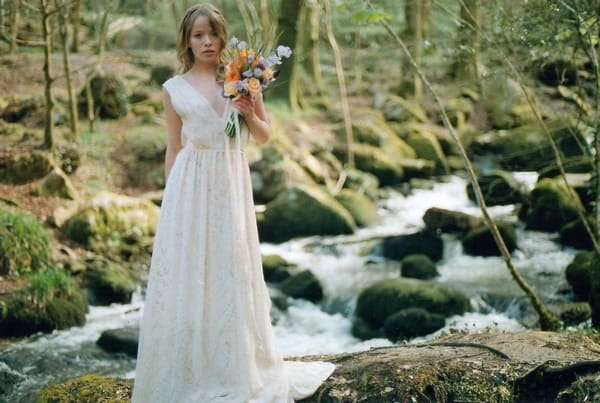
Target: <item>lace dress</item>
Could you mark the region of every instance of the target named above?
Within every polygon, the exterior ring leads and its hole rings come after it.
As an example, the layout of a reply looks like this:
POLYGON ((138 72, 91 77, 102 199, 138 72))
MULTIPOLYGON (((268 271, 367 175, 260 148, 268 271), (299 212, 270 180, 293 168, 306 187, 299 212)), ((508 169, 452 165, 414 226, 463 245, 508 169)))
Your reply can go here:
POLYGON ((335 369, 332 363, 284 361, 275 340, 269 314, 271 303, 263 274, 248 165, 243 149, 249 135, 244 131, 231 139, 224 134, 227 117, 234 111, 229 101, 223 115, 219 115, 203 97, 179 74, 163 83, 170 96, 172 105, 182 120, 182 139, 184 146, 177 156, 166 183, 154 245, 141 329, 135 380, 132 401, 136 403, 169 402, 230 402, 283 403, 310 396, 335 369))

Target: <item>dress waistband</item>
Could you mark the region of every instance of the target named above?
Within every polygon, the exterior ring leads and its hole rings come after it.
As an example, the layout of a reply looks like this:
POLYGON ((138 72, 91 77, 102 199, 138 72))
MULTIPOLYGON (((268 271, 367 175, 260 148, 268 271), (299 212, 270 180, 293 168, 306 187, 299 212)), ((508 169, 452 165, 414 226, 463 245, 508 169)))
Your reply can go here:
MULTIPOLYGON (((187 149, 192 151, 201 152, 223 152, 228 150, 224 147, 217 147, 200 145, 200 146, 193 144, 189 142, 184 145, 184 149, 187 149)), ((235 152, 233 148, 228 151, 235 152)), ((244 153, 244 150, 240 150, 241 153, 244 153)))

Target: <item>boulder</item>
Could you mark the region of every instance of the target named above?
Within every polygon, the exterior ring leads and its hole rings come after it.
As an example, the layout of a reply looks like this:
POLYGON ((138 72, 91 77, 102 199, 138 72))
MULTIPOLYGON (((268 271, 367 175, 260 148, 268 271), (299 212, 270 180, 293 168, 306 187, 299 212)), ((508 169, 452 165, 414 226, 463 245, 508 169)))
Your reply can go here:
POLYGON ((343 189, 335 195, 335 199, 345 208, 349 211, 358 227, 366 227, 376 222, 379 218, 377 207, 367 196, 351 189, 343 189))
POLYGON ((431 313, 424 309, 416 307, 412 308, 403 309, 387 317, 384 322, 384 332, 386 337, 392 341, 404 340, 420 336, 424 336, 432 333, 440 329, 445 326, 445 319, 443 315, 431 313))
POLYGON ((53 196, 73 200, 77 198, 77 192, 67 175, 59 168, 54 168, 51 172, 44 177, 38 184, 37 194, 41 196, 53 196))
POLYGON ((424 280, 430 279, 438 276, 437 268, 434 262, 427 255, 419 254, 413 254, 405 257, 402 261, 401 271, 402 277, 419 279, 424 280))
POLYGON ((297 185, 280 193, 274 200, 268 203, 263 219, 259 223, 259 230, 262 241, 271 242, 283 242, 294 237, 316 235, 350 234, 354 231, 356 224, 350 214, 344 207, 325 191, 315 186, 309 186, 297 185))
POLYGON ((577 206, 576 202, 565 185, 547 178, 540 181, 532 191, 529 196, 528 204, 524 207, 525 211, 522 215, 526 224, 527 229, 552 232, 557 231, 564 225, 574 220, 578 217, 577 212, 577 206))
POLYGON ((413 148, 418 158, 435 162, 435 174, 445 174, 449 172, 448 162, 444 153, 435 134, 423 130, 417 131, 410 130, 403 139, 413 148))
POLYGON ((403 170, 405 179, 410 180, 414 178, 430 178, 435 175, 437 171, 435 162, 430 160, 422 159, 416 159, 396 158, 396 161, 399 163, 403 170))
MULTIPOLYGON (((353 146, 355 165, 357 169, 370 173, 377 177, 381 186, 391 186, 402 182, 404 177, 401 165, 379 148, 368 144, 355 143, 353 146)), ((338 158, 346 160, 346 150, 340 148, 335 150, 338 158)))
POLYGON ((175 70, 172 66, 168 65, 156 65, 151 67, 150 74, 150 83, 155 85, 160 86, 171 77, 175 75, 175 70))
MULTIPOLYGON (((106 74, 96 73, 90 80, 90 85, 95 109, 99 111, 99 117, 107 119, 118 119, 127 115, 130 107, 128 99, 129 98, 125 84, 116 74, 106 74)), ((78 105, 82 114, 87 114, 88 104, 85 85, 78 96, 78 105)))
POLYGON ((90 303, 94 305, 108 305, 112 303, 130 303, 134 291, 136 287, 136 283, 134 278, 126 268, 117 263, 109 261, 108 259, 91 259, 86 261, 86 270, 84 274, 84 278, 85 284, 90 293, 90 303))
POLYGON ((15 277, 28 272, 36 272, 47 267, 51 262, 50 243, 51 238, 50 234, 36 218, 24 212, 11 208, 5 208, 0 205, 0 276, 8 276, 15 277))
POLYGON ((483 223, 482 219, 465 213, 434 207, 427 209, 423 217, 423 220, 429 230, 435 231, 439 230, 445 233, 465 233, 474 228, 479 226, 483 223))
POLYGON ((379 179, 373 174, 356 169, 349 168, 345 171, 347 175, 343 187, 348 189, 352 189, 367 196, 372 200, 376 200, 379 186, 379 179))
POLYGON ((590 277, 591 281, 590 288, 590 297, 589 301, 591 308, 592 325, 597 328, 600 328, 600 258, 596 253, 595 257, 590 266, 590 277))
POLYGON ((294 275, 283 281, 280 285, 280 290, 287 295, 294 298, 306 299, 312 302, 319 302, 323 297, 323 290, 319 281, 313 273, 309 270, 306 270, 294 275))
POLYGON ((277 283, 283 281, 291 276, 287 268, 295 266, 291 264, 284 259, 280 256, 275 254, 271 254, 269 255, 263 255, 262 260, 263 274, 265 281, 270 282, 277 283))
POLYGON ((487 112, 490 121, 495 129, 506 129, 521 125, 526 122, 530 122, 534 120, 534 116, 527 105, 527 101, 522 90, 517 82, 505 76, 494 76, 482 82, 482 100, 487 112))
POLYGON ((401 122, 409 121, 427 122, 427 117, 426 112, 422 109, 419 103, 414 101, 408 100, 395 95, 383 94, 377 94, 375 98, 375 109, 382 111, 386 120, 401 122))
POLYGON ((445 317, 463 314, 470 308, 470 303, 468 298, 459 292, 438 284, 420 280, 399 278, 379 281, 364 289, 359 295, 355 311, 356 315, 364 320, 371 326, 376 329, 380 328, 391 315, 401 310, 411 308, 422 308, 431 313, 439 314, 445 317))
MULTIPOLYGON (((514 204, 523 202, 525 191, 523 184, 516 180, 509 172, 503 171, 494 171, 488 174, 479 175, 478 180, 486 204, 490 206, 514 204)), ((470 200, 477 202, 472 184, 468 183, 466 191, 470 200)))
POLYGON ((7 163, 5 174, 5 177, 8 182, 19 184, 28 182, 45 176, 52 172, 56 165, 55 161, 49 153, 38 151, 34 151, 32 152, 24 152, 11 156, 7 163))
POLYGON ((382 333, 375 329, 368 323, 360 317, 355 317, 352 324, 351 332, 353 336, 361 340, 367 340, 382 337, 382 333))
POLYGON ((589 302, 576 302, 571 304, 570 304, 568 308, 564 310, 560 313, 560 318, 564 325, 569 326, 575 326, 587 321, 591 318, 591 308, 589 302))
MULTIPOLYGON (((501 256, 501 253, 493 237, 490 229, 486 225, 482 225, 469 231, 462 240, 463 249, 466 254, 477 256, 501 256)), ((516 249, 517 245, 516 235, 513 224, 505 222, 497 222, 496 225, 500 233, 509 252, 512 252, 516 249)))
POLYGON ((40 392, 37 402, 42 403, 69 402, 96 402, 129 403, 131 400, 131 396, 133 388, 133 382, 130 380, 118 379, 102 375, 90 374, 64 382, 50 385, 46 387, 40 392))
MULTIPOLYGON (((24 129, 22 125, 15 123, 10 123, 0 118, 0 136, 9 136, 17 139, 23 137, 24 129)), ((0 112, 3 109, 0 103, 0 112)))
POLYGON ((39 120, 39 115, 43 114, 45 102, 43 97, 40 93, 28 98, 11 99, 6 103, 5 107, 0 109, 0 119, 10 123, 23 122, 31 120, 39 120))
POLYGON ((138 242, 144 237, 153 235, 158 221, 159 208, 148 200, 126 196, 104 191, 95 196, 86 206, 67 221, 63 227, 63 231, 69 238, 95 250, 105 250, 106 242, 113 239, 117 233, 121 239, 128 239, 130 243, 138 242))
POLYGON ((567 85, 577 85, 577 67, 571 60, 563 59, 555 59, 557 60, 544 61, 542 65, 537 68, 536 75, 539 80, 545 84, 550 86, 567 85))
MULTIPOLYGON (((566 173, 589 173, 593 172, 594 166, 594 162, 593 157, 586 155, 578 156, 567 158, 563 161, 563 167, 566 173)), ((560 175, 560 171, 556 163, 552 163, 539 170, 538 181, 545 178, 554 178, 560 175)))
POLYGON ((400 260, 409 255, 418 254, 423 254, 428 256, 434 261, 439 261, 443 255, 443 240, 436 231, 425 230, 415 233, 388 237, 383 240, 383 256, 389 259, 400 260))
POLYGON ((139 327, 126 327, 128 328, 112 329, 103 331, 96 343, 103 349, 112 353, 123 353, 131 357, 136 358, 138 349, 139 327))
MULTIPOLYGON (((578 218, 564 225, 560 229, 560 242, 564 245, 573 247, 579 249, 583 249, 592 250, 594 247, 590 234, 581 220, 578 218)), ((587 219, 588 225, 592 233, 597 233, 595 220, 587 219)))
POLYGON ((578 252, 575 256, 572 262, 566 268, 565 274, 567 281, 571 286, 577 298, 582 301, 588 301, 590 298, 592 267, 596 265, 600 266, 600 260, 595 252, 578 252))

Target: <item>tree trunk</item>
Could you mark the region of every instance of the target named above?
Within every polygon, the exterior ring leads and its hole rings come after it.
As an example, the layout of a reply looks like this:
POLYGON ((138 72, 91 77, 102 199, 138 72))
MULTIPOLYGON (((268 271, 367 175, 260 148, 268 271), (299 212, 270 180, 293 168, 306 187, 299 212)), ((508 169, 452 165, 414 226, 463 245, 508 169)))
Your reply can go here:
MULTIPOLYGON (((423 24, 424 23, 422 13, 425 11, 422 7, 421 0, 405 0, 405 19, 406 27, 404 35, 412 51, 413 57, 418 66, 420 64, 422 52, 423 24)), ((404 86, 417 99, 421 97, 422 93, 422 84, 417 74, 412 71, 409 61, 405 57, 403 60, 403 72, 411 71, 411 74, 404 74, 405 79, 404 86)))
POLYGON ((46 116, 44 138, 44 146, 48 149, 52 149, 54 145, 54 120, 53 116, 54 112, 54 101, 52 93, 52 85, 53 79, 51 76, 51 71, 50 58, 52 50, 51 36, 52 36, 50 21, 50 13, 48 7, 48 0, 40 0, 41 12, 42 31, 44 44, 44 65, 43 69, 44 73, 45 87, 44 91, 46 103, 46 116))
POLYGON ((19 12, 20 0, 12 0, 10 7, 10 40, 9 51, 11 54, 15 52, 17 45, 17 39, 19 16, 19 12))
POLYGON ((458 31, 458 41, 459 45, 455 47, 457 50, 456 57, 451 68, 451 75, 460 81, 471 81, 477 80, 479 76, 478 59, 478 45, 479 39, 478 32, 476 28, 479 24, 479 0, 461 0, 460 14, 461 24, 458 31))
POLYGON ((74 141, 78 141, 79 137, 79 127, 77 105, 72 82, 70 61, 68 51, 68 38, 67 21, 68 11, 64 0, 54 0, 55 8, 56 8, 59 22, 59 31, 63 56, 63 64, 65 75, 65 79, 67 86, 69 101, 69 110, 70 122, 71 136, 70 140, 74 141))
POLYGON ((71 20, 72 28, 72 39, 71 52, 76 53, 79 51, 79 33, 81 18, 80 19, 81 7, 81 0, 73 0, 73 12, 71 20))
POLYGON ((111 0, 106 0, 102 2, 104 6, 103 12, 100 23, 99 30, 98 47, 97 54, 100 60, 104 59, 103 58, 106 47, 107 36, 108 24, 108 17, 110 10, 110 6, 111 0))
POLYGON ((307 32, 302 36, 305 40, 303 47, 304 61, 304 66, 311 78, 311 80, 317 93, 322 93, 322 77, 320 67, 319 44, 319 36, 320 6, 318 0, 307 0, 305 3, 305 13, 303 19, 303 28, 307 32))
POLYGON ((269 93, 274 97, 286 101, 289 105, 297 103, 296 101, 291 99, 291 90, 292 84, 295 79, 295 66, 297 58, 296 44, 301 42, 298 39, 298 30, 297 23, 301 8, 304 0, 282 0, 280 4, 280 15, 278 21, 278 27, 277 31, 280 35, 278 44, 288 46, 294 50, 292 56, 279 67, 279 78, 269 93))

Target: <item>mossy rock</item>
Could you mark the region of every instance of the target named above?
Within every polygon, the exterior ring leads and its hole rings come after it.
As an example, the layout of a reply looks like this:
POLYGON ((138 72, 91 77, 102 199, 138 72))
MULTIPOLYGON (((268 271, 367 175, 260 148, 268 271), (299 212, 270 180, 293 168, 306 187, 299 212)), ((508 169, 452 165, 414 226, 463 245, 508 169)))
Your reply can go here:
MULTIPOLYGON (((486 204, 490 206, 520 203, 524 200, 525 189, 523 185, 512 176, 509 172, 503 171, 494 171, 488 174, 479 175, 478 181, 486 204)), ((470 200, 477 202, 472 184, 470 182, 467 186, 467 194, 470 200)))
POLYGON ((104 259, 94 259, 86 261, 86 270, 84 274, 85 284, 91 295, 90 299, 90 303, 94 305, 108 305, 112 303, 130 303, 136 284, 135 280, 128 269, 117 263, 104 259))
POLYGON ((26 213, 15 209, 2 207, 0 205, 0 276, 18 276, 21 274, 29 272, 36 272, 48 266, 51 262, 50 245, 50 234, 36 218, 26 213))
MULTIPOLYGON (((563 161, 563 167, 566 173, 591 173, 594 169, 594 162, 593 157, 586 155, 578 156, 567 158, 563 161)), ((560 170, 555 162, 539 170, 538 181, 544 178, 554 178, 560 175, 560 170)))
MULTIPOLYGON (((377 177, 381 186, 389 186, 401 183, 404 179, 403 172, 401 165, 379 148, 366 144, 355 143, 353 146, 355 165, 357 169, 370 173, 377 177)), ((345 159, 345 155, 341 155, 341 159, 345 159)))
POLYGON ((56 403, 60 402, 79 403, 86 403, 90 402, 101 403, 130 403, 133 386, 133 380, 123 380, 101 375, 89 374, 81 377, 69 380, 65 382, 48 386, 41 391, 38 397, 38 403, 56 403))
POLYGON ((270 254, 268 255, 263 255, 262 260, 263 274, 265 281, 270 282, 277 283, 282 281, 290 277, 291 275, 288 270, 289 267, 295 266, 276 254, 270 254))
POLYGON ((45 102, 43 97, 40 93, 36 95, 24 98, 14 98, 7 101, 5 107, 0 110, 0 119, 11 123, 28 121, 31 117, 35 119, 43 113, 45 102))
POLYGON ((430 178, 435 175, 437 171, 435 162, 430 160, 422 159, 415 159, 397 158, 396 160, 401 166, 406 180, 410 180, 414 178, 430 178))
POLYGON ((3 300, 6 314, 0 318, 0 337, 21 337, 30 335, 40 332, 48 333, 58 329, 66 329, 75 326, 82 326, 85 322, 85 316, 88 310, 87 299, 79 290, 72 289, 70 294, 50 299, 41 305, 31 303, 32 296, 24 291, 13 295, 3 300))
POLYGON ((408 145, 409 145, 414 149, 416 154, 419 159, 429 160, 434 162, 436 167, 435 174, 445 174, 449 172, 449 166, 445 155, 435 134, 425 131, 416 131, 410 130, 404 139, 408 145))
POLYGON ((175 70, 172 66, 168 65, 156 65, 151 67, 150 74, 150 83, 155 85, 160 86, 171 77, 175 75, 175 70))
POLYGON ((356 227, 354 220, 349 212, 327 192, 315 186, 309 186, 297 185, 280 193, 276 198, 267 205, 263 220, 259 222, 259 229, 262 241, 271 242, 283 242, 292 238, 302 236, 348 234, 353 232, 356 227))
POLYGON ((582 301, 588 301, 590 297, 592 267, 596 265, 600 266, 600 260, 595 252, 578 252, 575 256, 572 262, 566 268, 565 274, 567 281, 571 286, 576 296, 582 301))
MULTIPOLYGON (((463 249, 466 254, 477 256, 501 256, 501 252, 494 239, 490 230, 487 225, 482 225, 471 230, 467 233, 462 241, 463 249)), ((500 233, 509 252, 513 252, 517 246, 517 242, 516 235, 513 224, 505 222, 497 222, 496 225, 500 233)))
MULTIPOLYGON (((95 109, 99 110, 99 117, 107 119, 118 119, 126 116, 130 108, 126 86, 122 80, 116 74, 102 74, 96 73, 90 80, 90 85, 95 109)), ((87 114, 87 103, 86 88, 84 87, 78 95, 78 106, 83 114, 87 114)))
POLYGON ((590 277, 591 281, 590 288, 590 295, 589 302, 591 307, 592 315, 592 325, 597 328, 600 328, 600 257, 597 255, 595 255, 595 260, 593 260, 590 269, 590 277))
POLYGON ((69 238, 95 250, 103 251, 111 241, 126 239, 131 243, 139 242, 143 237, 153 235, 158 221, 159 208, 150 201, 116 194, 104 191, 100 193, 89 202, 85 208, 77 213, 64 224, 63 230, 69 238))
POLYGON ((383 113, 386 120, 400 122, 410 121, 425 122, 427 121, 427 117, 426 113, 417 102, 405 99, 401 97, 393 95, 383 95, 381 94, 376 97, 375 104, 376 109, 381 110, 383 113))
POLYGON ((427 310, 418 307, 401 310, 387 317, 384 322, 384 332, 386 337, 393 341, 404 340, 420 336, 424 336, 432 333, 440 329, 445 326, 445 319, 443 315, 428 312, 427 310))
POLYGON ((577 85, 577 67, 571 60, 561 59, 556 59, 554 60, 544 60, 543 64, 538 67, 536 65, 536 77, 542 82, 547 85, 553 86, 564 85, 577 85))
POLYGON ((356 169, 349 168, 345 171, 347 176, 343 186, 344 188, 351 189, 364 194, 374 201, 377 197, 379 185, 379 179, 373 174, 356 169))
MULTIPOLYGON (((22 137, 24 132, 24 128, 22 125, 14 123, 10 123, 0 118, 0 136, 12 137, 16 139, 22 137)), ((4 109, 0 105, 0 110, 4 109)))
POLYGON ((365 195, 350 189, 342 189, 339 193, 335 195, 335 199, 347 210, 348 210, 354 219, 358 227, 366 227, 376 222, 379 218, 376 205, 367 197, 365 195))
POLYGON ((517 82, 505 76, 492 76, 482 82, 482 99, 492 125, 495 129, 506 129, 515 127, 534 120, 534 115, 527 106, 527 101, 522 90, 517 82))
POLYGON ((443 255, 443 240, 437 232, 428 230, 424 230, 416 233, 388 237, 383 240, 383 256, 389 259, 400 260, 404 259, 407 255, 422 254, 426 255, 434 261, 440 261, 443 255))
POLYGON ((526 224, 527 229, 552 232, 557 231, 564 225, 574 220, 578 217, 577 212, 577 205, 573 197, 578 197, 575 195, 572 196, 566 186, 551 179, 546 178, 540 181, 530 193, 524 220, 526 224))
POLYGON ((139 327, 126 327, 128 328, 111 329, 103 331, 96 344, 106 351, 113 353, 123 353, 133 358, 137 358, 138 347, 139 331, 139 327))
POLYGON ((590 319, 591 317, 591 308, 588 302, 579 302, 573 303, 566 309, 560 313, 560 318, 563 323, 567 326, 575 326, 580 324, 590 319))
MULTIPOLYGON (((529 124, 509 130, 503 130, 478 136, 469 143, 468 151, 471 158, 484 157, 496 163, 503 169, 514 171, 537 171, 548 167, 549 162, 556 160, 554 153, 546 135, 538 124, 529 124)), ((575 125, 559 121, 549 121, 547 125, 558 148, 564 158, 583 156, 590 156, 590 151, 587 140, 591 135, 585 127, 581 128, 575 125)))
POLYGON ((480 226, 483 222, 481 218, 464 213, 433 207, 427 210, 423 216, 423 220, 429 230, 436 231, 438 230, 445 233, 465 233, 474 228, 480 226))
POLYGON ((368 323, 360 317, 355 317, 352 324, 351 332, 353 336, 361 340, 367 340, 382 337, 382 333, 375 329, 368 323))
POLYGON ((40 196, 47 196, 56 197, 73 200, 77 198, 77 192, 70 180, 64 172, 58 168, 54 168, 51 172, 42 179, 38 184, 37 194, 40 196))
POLYGON ((401 273, 403 277, 410 278, 414 278, 424 280, 431 279, 438 276, 437 268, 434 262, 427 255, 421 254, 408 255, 402 260, 401 273))
POLYGON ((364 289, 359 295, 356 308, 356 315, 364 320, 376 329, 380 328, 388 317, 401 310, 411 308, 421 308, 433 313, 439 314, 445 317, 463 314, 470 308, 469 299, 461 293, 438 284, 420 280, 399 278, 379 281, 364 289))
MULTIPOLYGON (((385 153, 393 159, 400 158, 406 158, 413 159, 417 156, 414 150, 403 140, 399 138, 394 130, 384 121, 377 121, 368 120, 353 122, 353 134, 356 142, 371 145, 379 148, 385 153)), ((346 135, 345 132, 338 132, 338 136, 346 135)))
POLYGON ((55 168, 56 164, 53 158, 49 153, 38 151, 34 151, 32 152, 25 152, 14 155, 8 160, 5 173, 5 177, 8 182, 19 184, 25 183, 37 179, 41 178, 47 175, 55 168))
POLYGON ((280 290, 287 295, 294 298, 306 299, 312 302, 319 302, 323 297, 323 290, 319 281, 313 273, 309 270, 306 270, 294 275, 283 281, 280 285, 280 290))

